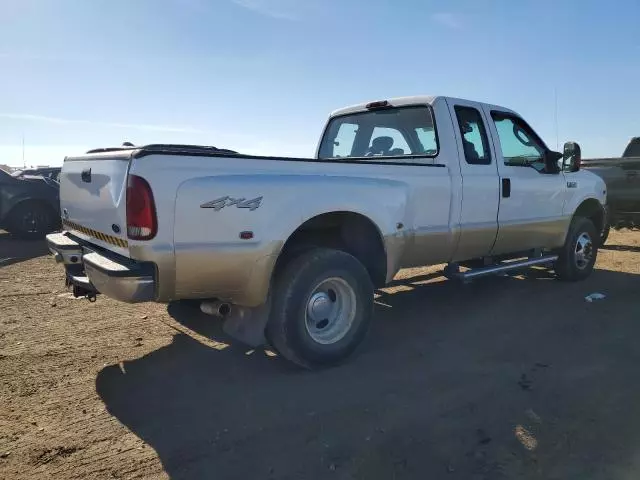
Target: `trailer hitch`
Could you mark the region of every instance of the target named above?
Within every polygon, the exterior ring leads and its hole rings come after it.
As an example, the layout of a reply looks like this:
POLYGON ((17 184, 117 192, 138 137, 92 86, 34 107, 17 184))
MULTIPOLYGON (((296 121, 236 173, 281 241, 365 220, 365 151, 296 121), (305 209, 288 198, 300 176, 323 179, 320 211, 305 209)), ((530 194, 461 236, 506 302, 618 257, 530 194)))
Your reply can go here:
POLYGON ((92 303, 96 302, 97 297, 97 293, 95 290, 89 289, 79 285, 73 284, 73 294, 75 298, 84 298, 88 299, 92 303))
POLYGON ((71 287, 74 298, 87 298, 91 303, 95 302, 98 293, 86 276, 75 275, 71 272, 68 272, 66 278, 65 283, 67 287, 71 287))

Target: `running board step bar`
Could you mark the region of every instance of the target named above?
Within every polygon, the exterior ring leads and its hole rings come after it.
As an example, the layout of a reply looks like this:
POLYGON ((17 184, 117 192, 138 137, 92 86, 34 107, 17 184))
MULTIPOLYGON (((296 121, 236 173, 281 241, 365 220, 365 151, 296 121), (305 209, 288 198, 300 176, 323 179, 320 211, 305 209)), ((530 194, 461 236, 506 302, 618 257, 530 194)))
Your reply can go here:
POLYGON ((444 271, 444 276, 451 279, 461 280, 467 282, 477 278, 538 265, 542 265, 552 263, 558 259, 558 255, 548 255, 544 256, 522 260, 512 261, 469 270, 464 272, 459 271, 459 266, 455 264, 451 264, 446 267, 444 271))

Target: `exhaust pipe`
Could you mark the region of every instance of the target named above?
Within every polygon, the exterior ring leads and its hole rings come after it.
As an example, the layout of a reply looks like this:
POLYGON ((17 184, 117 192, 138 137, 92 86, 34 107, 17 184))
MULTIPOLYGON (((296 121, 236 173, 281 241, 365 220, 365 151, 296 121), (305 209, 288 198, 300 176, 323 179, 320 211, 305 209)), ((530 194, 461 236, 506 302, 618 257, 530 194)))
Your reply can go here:
POLYGON ((222 318, 226 317, 230 313, 231 309, 231 305, 228 303, 216 300, 212 301, 203 301, 200 306, 201 311, 206 314, 216 316, 222 318))

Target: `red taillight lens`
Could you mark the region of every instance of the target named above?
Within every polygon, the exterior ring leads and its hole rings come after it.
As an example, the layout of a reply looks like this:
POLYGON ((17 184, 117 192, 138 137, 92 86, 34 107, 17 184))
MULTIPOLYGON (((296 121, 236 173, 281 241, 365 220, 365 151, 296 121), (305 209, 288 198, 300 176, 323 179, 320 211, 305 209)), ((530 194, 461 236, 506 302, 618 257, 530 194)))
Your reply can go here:
POLYGON ((138 240, 148 240, 153 238, 157 232, 157 222, 155 205, 152 191, 147 181, 139 176, 133 175, 128 175, 126 207, 127 211, 127 233, 129 239, 138 240))

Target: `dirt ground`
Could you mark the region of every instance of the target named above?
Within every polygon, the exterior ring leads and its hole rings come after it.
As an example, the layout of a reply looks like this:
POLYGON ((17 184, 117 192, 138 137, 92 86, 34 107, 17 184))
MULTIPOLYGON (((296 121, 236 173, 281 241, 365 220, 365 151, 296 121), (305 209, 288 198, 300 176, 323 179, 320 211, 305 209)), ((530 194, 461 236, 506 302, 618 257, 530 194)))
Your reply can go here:
POLYGON ((396 285, 379 296, 373 328, 357 357, 341 367, 314 373, 298 371, 266 350, 251 351, 222 334, 219 322, 187 306, 146 304, 131 306, 100 297, 96 303, 74 299, 63 290, 63 273, 39 242, 20 242, 0 233, 0 479, 35 479, 144 478, 209 479, 639 479, 640 472, 640 234, 614 231, 605 250, 601 251, 595 274, 585 282, 571 285, 555 281, 543 270, 529 270, 525 275, 480 280, 466 287, 442 280, 434 269, 404 271, 396 285), (583 297, 597 291, 607 298, 589 304, 583 297))

